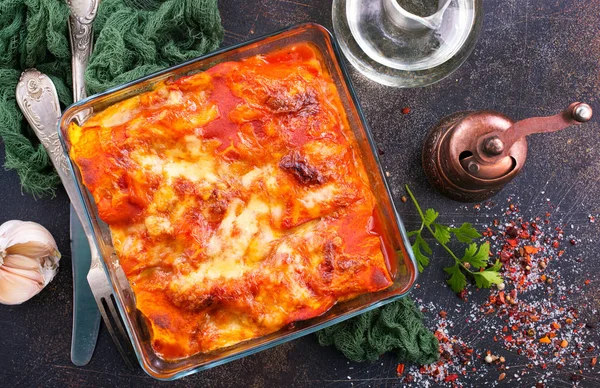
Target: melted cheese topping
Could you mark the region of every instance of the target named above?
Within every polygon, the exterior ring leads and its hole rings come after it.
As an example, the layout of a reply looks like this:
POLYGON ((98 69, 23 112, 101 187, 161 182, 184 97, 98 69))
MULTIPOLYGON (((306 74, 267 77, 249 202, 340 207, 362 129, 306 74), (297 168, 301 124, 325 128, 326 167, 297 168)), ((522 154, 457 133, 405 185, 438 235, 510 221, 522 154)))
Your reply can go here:
POLYGON ((88 120, 82 128, 73 123, 69 129, 70 153, 81 171, 84 182, 94 197, 101 218, 109 224, 116 252, 134 291, 138 310, 146 317, 155 351, 167 360, 221 348, 277 331, 289 323, 321 315, 337 302, 368 292, 380 290, 392 285, 374 216, 376 203, 363 166, 354 149, 354 141, 334 85, 311 46, 301 43, 272 54, 218 65, 208 71, 159 85, 155 90, 115 104, 88 120))

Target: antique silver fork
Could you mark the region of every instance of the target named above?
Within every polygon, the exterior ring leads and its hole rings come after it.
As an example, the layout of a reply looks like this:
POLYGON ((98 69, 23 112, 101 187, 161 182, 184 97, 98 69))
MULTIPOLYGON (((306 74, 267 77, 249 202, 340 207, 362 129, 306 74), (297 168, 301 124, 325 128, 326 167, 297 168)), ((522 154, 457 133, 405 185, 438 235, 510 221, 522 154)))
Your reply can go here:
POLYGON ((16 89, 17 102, 21 110, 47 152, 61 180, 81 223, 89 242, 92 261, 90 271, 87 278, 99 309, 107 328, 117 347, 129 367, 133 368, 132 361, 134 357, 130 341, 121 321, 114 297, 112 288, 107 278, 102 265, 100 255, 95 244, 90 224, 86 217, 85 208, 61 145, 57 129, 61 113, 56 89, 49 77, 35 69, 29 69, 22 74, 16 89))

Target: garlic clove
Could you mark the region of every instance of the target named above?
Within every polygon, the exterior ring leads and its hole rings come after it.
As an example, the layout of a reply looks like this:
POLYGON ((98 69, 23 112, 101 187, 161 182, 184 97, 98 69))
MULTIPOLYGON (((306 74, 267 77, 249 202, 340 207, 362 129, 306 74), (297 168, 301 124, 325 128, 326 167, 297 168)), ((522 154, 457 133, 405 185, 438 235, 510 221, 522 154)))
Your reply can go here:
POLYGON ((4 230, 4 233, 0 233, 0 237, 3 244, 0 243, 0 251, 3 250, 2 244, 7 255, 14 254, 18 254, 31 257, 56 256, 60 257, 55 240, 49 232, 38 224, 31 222, 24 222, 16 223, 12 220, 2 225, 9 224, 10 228, 4 230))
POLYGON ((0 303, 2 304, 13 305, 20 304, 28 300, 40 292, 44 288, 38 282, 16 274, 1 270, 0 271, 0 303))
POLYGON ((44 275, 40 271, 38 265, 34 270, 28 269, 16 268, 7 266, 3 266, 0 271, 4 271, 27 278, 31 280, 35 281, 41 285, 44 285, 45 283, 44 275))
POLYGON ((28 242, 12 245, 5 249, 7 256, 12 255, 22 255, 30 257, 55 257, 60 258, 57 248, 50 244, 37 241, 28 241, 28 242))
POLYGON ((12 254, 6 256, 3 260, 2 268, 11 268, 29 270, 37 270, 39 267, 39 261, 36 259, 30 257, 17 254, 12 254))

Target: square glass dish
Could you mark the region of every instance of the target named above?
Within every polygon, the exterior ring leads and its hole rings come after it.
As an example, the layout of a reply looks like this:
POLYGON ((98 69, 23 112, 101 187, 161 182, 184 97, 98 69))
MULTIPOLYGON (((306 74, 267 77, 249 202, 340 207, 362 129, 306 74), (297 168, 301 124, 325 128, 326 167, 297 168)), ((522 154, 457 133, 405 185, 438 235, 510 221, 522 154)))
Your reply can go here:
POLYGON ((59 124, 59 135, 85 207, 87 219, 92 227, 94 241, 103 259, 106 273, 110 280, 119 309, 142 368, 152 377, 162 380, 172 380, 240 358, 308 334, 399 299, 407 293, 416 281, 417 267, 403 224, 395 208, 377 153, 373 139, 362 114, 338 49, 330 33, 322 26, 309 23, 291 27, 264 37, 240 44, 182 64, 90 97, 71 106, 64 113, 59 124), (75 120, 82 126, 81 117, 89 117, 120 101, 151 90, 153 86, 168 79, 174 79, 206 70, 222 62, 237 61, 260 54, 268 53, 296 43, 309 43, 322 57, 323 65, 332 78, 343 105, 359 156, 366 168, 372 190, 378 202, 376 207, 385 233, 383 237, 395 251, 388 265, 393 284, 384 290, 364 294, 353 299, 338 303, 322 315, 311 319, 295 322, 271 334, 207 353, 200 353, 178 360, 165 360, 155 353, 151 345, 150 336, 144 320, 136 309, 135 296, 121 267, 113 246, 109 227, 100 219, 93 197, 83 184, 79 170, 69 156, 68 126, 75 120))

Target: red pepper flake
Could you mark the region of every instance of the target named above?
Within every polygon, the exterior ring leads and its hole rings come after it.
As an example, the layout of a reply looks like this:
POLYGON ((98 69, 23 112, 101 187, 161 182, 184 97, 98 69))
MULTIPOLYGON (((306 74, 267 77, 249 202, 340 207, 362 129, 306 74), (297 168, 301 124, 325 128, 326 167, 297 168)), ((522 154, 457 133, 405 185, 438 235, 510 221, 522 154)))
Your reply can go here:
POLYGON ((597 357, 593 357, 591 360, 590 364, 593 368, 596 365, 597 361, 597 357))
POLYGON ((500 304, 504 304, 506 303, 505 300, 505 295, 504 291, 500 291, 498 296, 499 298, 500 304))
POLYGON ((525 252, 531 255, 532 254, 536 254, 539 250, 540 249, 535 247, 529 246, 524 246, 524 248, 525 252))
POLYGON ((447 314, 447 312, 443 310, 439 312, 439 316, 444 319, 446 318, 447 314))
POLYGON ((554 329, 557 330, 561 328, 561 325, 556 322, 552 322, 550 326, 554 329))
POLYGON ((505 337, 505 340, 508 342, 512 342, 513 340, 513 339, 512 335, 509 335, 505 337))
POLYGON ((587 278, 584 282, 585 285, 589 285, 591 281, 588 279, 587 278))
POLYGON ((396 370, 398 377, 402 376, 404 372, 405 366, 404 364, 398 364, 396 370))
POLYGON ((571 245, 576 245, 576 240, 574 239, 572 239, 569 241, 571 245))
POLYGON ((515 239, 506 239, 506 242, 511 245, 509 246, 516 247, 518 245, 518 241, 515 239))
POLYGON ((403 109, 402 107, 401 113, 405 115, 410 113, 411 112, 411 108, 409 107, 404 107, 403 109))
POLYGON ((450 374, 446 376, 444 380, 446 382, 452 382, 458 379, 459 375, 457 374, 450 374))

